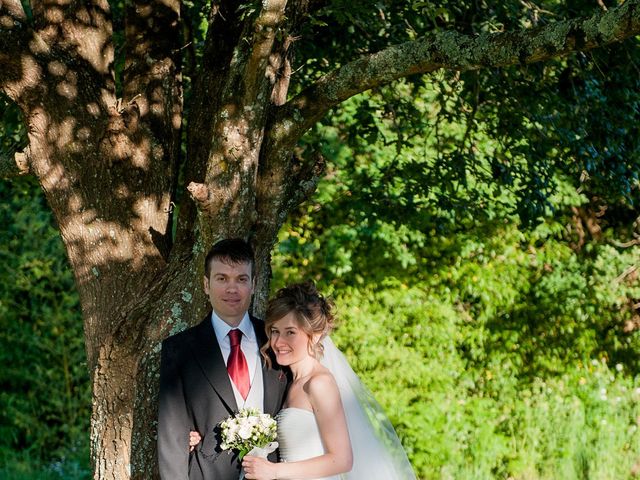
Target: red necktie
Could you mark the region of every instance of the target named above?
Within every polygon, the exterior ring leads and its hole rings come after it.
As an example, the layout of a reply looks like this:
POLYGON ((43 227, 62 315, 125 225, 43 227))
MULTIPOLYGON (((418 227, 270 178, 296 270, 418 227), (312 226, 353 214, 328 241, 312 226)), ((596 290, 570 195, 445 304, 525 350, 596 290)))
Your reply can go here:
POLYGON ((236 386, 242 397, 242 398, 246 400, 250 389, 250 379, 246 359, 241 349, 242 332, 238 329, 233 329, 229 331, 228 335, 230 339, 231 351, 227 363, 227 370, 231 379, 236 386))

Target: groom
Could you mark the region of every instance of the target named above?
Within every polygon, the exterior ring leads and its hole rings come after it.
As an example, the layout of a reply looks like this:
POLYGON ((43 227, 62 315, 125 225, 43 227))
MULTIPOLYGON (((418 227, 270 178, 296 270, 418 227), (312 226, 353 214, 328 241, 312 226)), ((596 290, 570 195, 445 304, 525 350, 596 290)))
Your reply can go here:
POLYGON ((286 377, 280 370, 267 368, 258 350, 266 341, 263 322, 248 314, 255 284, 253 251, 247 242, 240 239, 226 239, 215 244, 208 253, 205 262, 204 288, 213 309, 200 324, 168 338, 162 344, 158 425, 158 456, 160 475, 163 480, 237 480, 241 471, 236 452, 222 451, 219 423, 243 408, 255 407, 274 416, 281 408, 287 383, 286 377), (189 452, 189 431, 197 431, 202 439, 193 452, 189 452))

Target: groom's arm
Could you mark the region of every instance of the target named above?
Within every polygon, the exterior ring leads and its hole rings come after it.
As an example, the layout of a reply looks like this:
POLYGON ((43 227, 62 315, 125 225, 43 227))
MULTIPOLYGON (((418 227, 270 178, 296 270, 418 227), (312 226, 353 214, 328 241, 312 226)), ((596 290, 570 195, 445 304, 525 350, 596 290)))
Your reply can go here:
POLYGON ((169 338, 163 342, 161 355, 158 423, 158 458, 160 477, 164 480, 188 480, 189 453, 189 417, 187 412, 179 366, 181 355, 179 355, 180 349, 175 340, 182 340, 184 339, 169 338))

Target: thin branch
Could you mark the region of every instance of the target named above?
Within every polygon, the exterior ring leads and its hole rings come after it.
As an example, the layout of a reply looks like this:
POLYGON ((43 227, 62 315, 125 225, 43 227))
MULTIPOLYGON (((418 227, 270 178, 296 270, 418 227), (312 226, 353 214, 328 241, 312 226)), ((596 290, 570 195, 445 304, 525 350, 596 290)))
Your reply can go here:
POLYGON ((626 242, 620 242, 616 240, 613 240, 612 243, 615 246, 619 248, 628 248, 636 245, 640 245, 640 239, 636 238, 637 239, 630 240, 626 242))
POLYGON ((285 104, 276 114, 274 127, 277 143, 291 145, 308 129, 324 116, 328 110, 354 95, 409 75, 429 73, 442 69, 464 71, 538 62, 577 51, 584 51, 621 41, 640 33, 640 0, 630 0, 618 7, 591 17, 557 22, 538 28, 506 33, 487 33, 476 36, 464 35, 453 31, 437 32, 406 43, 389 47, 379 52, 363 56, 326 75, 285 104))
POLYGON ((5 152, 0 152, 0 178, 4 178, 6 179, 18 176, 30 174, 31 172, 29 166, 30 160, 28 146, 24 151, 7 153, 5 152))
POLYGON ((638 267, 637 265, 632 265, 628 267, 620 274, 614 280, 615 283, 619 283, 625 279, 628 276, 633 273, 637 271, 638 267))

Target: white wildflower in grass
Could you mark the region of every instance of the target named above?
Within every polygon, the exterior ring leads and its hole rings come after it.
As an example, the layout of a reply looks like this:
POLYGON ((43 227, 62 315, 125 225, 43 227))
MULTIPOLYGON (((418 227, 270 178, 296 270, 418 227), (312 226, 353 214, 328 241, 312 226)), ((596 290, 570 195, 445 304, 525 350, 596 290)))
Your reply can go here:
POLYGON ((608 400, 607 399, 607 389, 605 388, 601 388, 600 393, 600 399, 604 401, 608 400))
POLYGON ((240 461, 253 447, 258 447, 262 448, 276 439, 277 433, 277 423, 270 415, 262 413, 259 409, 243 409, 236 415, 227 419, 220 423, 222 434, 222 439, 221 448, 224 450, 238 450, 240 461))

